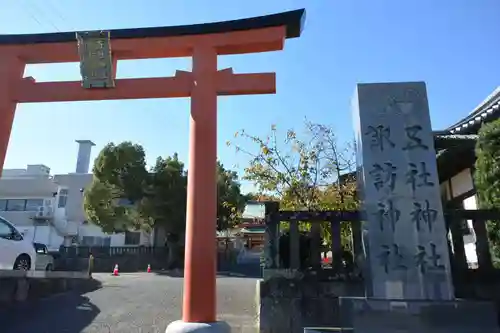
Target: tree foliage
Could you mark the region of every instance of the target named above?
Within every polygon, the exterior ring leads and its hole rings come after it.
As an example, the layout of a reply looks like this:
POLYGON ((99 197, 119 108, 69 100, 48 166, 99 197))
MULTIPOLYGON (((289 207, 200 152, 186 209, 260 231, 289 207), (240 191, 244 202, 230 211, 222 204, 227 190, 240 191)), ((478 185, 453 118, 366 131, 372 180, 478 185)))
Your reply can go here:
MULTIPOLYGON (((126 230, 150 229, 157 226, 163 227, 168 234, 172 234, 178 237, 184 234, 186 215, 187 181, 187 172, 183 162, 179 160, 177 153, 167 158, 158 157, 152 168, 148 171, 146 164, 145 152, 142 146, 128 142, 123 142, 117 145, 111 143, 105 146, 96 158, 93 170, 94 177, 92 183, 84 192, 84 209, 89 221, 99 226, 106 232, 122 232, 126 230)), ((217 167, 218 176, 217 189, 219 201, 218 206, 218 228, 221 229, 233 225, 244 209, 246 197, 241 194, 237 173, 226 169, 218 162, 217 167)))
POLYGON ((340 146, 333 130, 326 125, 305 122, 306 134, 304 139, 300 139, 294 130, 288 130, 284 139, 279 141, 277 127, 273 125, 269 134, 265 139, 252 135, 243 130, 237 133, 236 137, 249 141, 258 148, 253 151, 245 147, 240 143, 227 143, 234 145, 237 151, 242 152, 250 156, 250 162, 245 171, 244 179, 253 181, 259 191, 254 196, 279 197, 283 207, 295 210, 310 210, 335 207, 326 207, 333 205, 339 206, 341 202, 354 209, 356 205, 354 198, 354 185, 353 181, 343 182, 341 176, 353 170, 354 162, 354 156, 352 145, 340 146), (336 200, 329 200, 336 196, 336 200))
POLYGON ((85 189, 84 204, 84 209, 89 221, 101 227, 106 232, 112 232, 121 228, 117 226, 117 221, 119 218, 117 212, 117 208, 114 202, 114 195, 111 187, 95 178, 94 178, 90 186, 85 189))
POLYGON ((176 153, 171 157, 164 158, 158 157, 154 166, 153 166, 145 188, 145 194, 141 202, 142 214, 153 220, 155 224, 164 226, 167 232, 179 235, 183 233, 185 227, 187 188, 187 175, 184 167, 184 163, 180 161, 176 153))
POLYGON ((144 150, 142 146, 127 141, 116 145, 112 143, 107 144, 101 151, 95 161, 93 171, 94 175, 99 181, 107 184, 117 191, 115 194, 128 199, 133 202, 143 197, 143 186, 148 174, 146 166, 146 158, 144 150))
POLYGON ((95 161, 93 172, 94 176, 91 185, 84 191, 84 207, 88 220, 102 228, 106 232, 121 232, 131 229, 143 228, 149 225, 142 217, 137 207, 138 202, 143 196, 143 186, 148 174, 146 169, 145 154, 143 148, 130 142, 124 142, 117 145, 111 143, 105 146, 101 151, 95 161))
MULTIPOLYGON (((476 148, 476 158, 474 178, 477 190, 480 208, 489 209, 500 209, 500 119, 483 125, 479 132, 476 148)), ((495 261, 495 266, 500 266, 500 221, 488 221, 487 228, 491 251, 495 261)))
MULTIPOLYGON (((270 134, 263 138, 250 134, 243 130, 234 135, 240 142, 228 142, 228 145, 234 145, 237 151, 246 154, 251 158, 249 164, 245 171, 244 179, 252 181, 257 186, 257 192, 253 196, 279 198, 282 209, 293 210, 350 209, 356 209, 358 204, 355 191, 356 187, 353 179, 346 179, 342 176, 352 171, 354 166, 354 150, 352 144, 340 145, 332 128, 326 125, 305 121, 305 134, 300 136, 292 129, 287 130, 285 136, 281 138, 275 125, 271 126, 270 134), (241 140, 251 143, 245 145, 241 140)), ((325 239, 329 239, 329 228, 323 228, 323 235, 325 239)))
POLYGON ((222 163, 217 162, 217 190, 218 198, 217 221, 217 230, 225 230, 235 225, 238 221, 245 207, 247 201, 247 197, 241 194, 240 185, 237 173, 233 171, 225 169, 222 163))
POLYGON ((250 192, 245 195, 248 202, 249 201, 263 202, 270 201, 279 201, 280 199, 278 196, 274 195, 273 195, 258 193, 257 193, 250 192))

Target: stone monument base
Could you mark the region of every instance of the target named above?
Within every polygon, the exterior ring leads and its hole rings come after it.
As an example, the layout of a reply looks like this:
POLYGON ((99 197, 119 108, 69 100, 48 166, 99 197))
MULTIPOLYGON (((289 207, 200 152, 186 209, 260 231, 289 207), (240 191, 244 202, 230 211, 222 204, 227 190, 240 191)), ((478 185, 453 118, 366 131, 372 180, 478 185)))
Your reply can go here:
POLYGON ((497 317, 496 309, 493 303, 488 302, 461 300, 444 301, 428 300, 395 300, 353 297, 339 297, 342 327, 351 327, 354 333, 500 333, 497 317))

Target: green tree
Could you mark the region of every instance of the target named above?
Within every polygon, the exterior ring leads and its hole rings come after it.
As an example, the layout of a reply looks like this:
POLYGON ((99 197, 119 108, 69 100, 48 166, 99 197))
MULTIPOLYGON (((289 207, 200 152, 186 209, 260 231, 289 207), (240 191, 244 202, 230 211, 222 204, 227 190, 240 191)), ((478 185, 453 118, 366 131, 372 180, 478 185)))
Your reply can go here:
POLYGON ((186 205, 187 191, 187 178, 184 163, 179 160, 177 152, 171 157, 164 158, 158 157, 155 164, 152 168, 147 185, 144 198, 141 204, 144 213, 151 217, 155 221, 155 225, 160 225, 164 227, 168 233, 180 235, 184 232, 185 228, 186 205))
POLYGON ((94 176, 101 182, 108 184, 114 188, 114 190, 120 192, 116 194, 133 202, 142 198, 143 194, 143 186, 148 176, 146 165, 146 158, 143 146, 126 141, 116 145, 112 143, 107 144, 101 151, 95 161, 93 172, 94 176))
MULTIPOLYGON (((477 190, 480 208, 487 209, 500 209, 500 119, 483 125, 479 132, 478 139, 476 145, 476 158, 474 178, 477 190)), ((488 221, 487 228, 491 251, 495 266, 500 267, 500 221, 488 221)))
MULTIPOLYGON (((172 247, 177 245, 184 234, 186 220, 187 172, 183 162, 179 160, 177 153, 167 158, 158 157, 153 167, 147 172, 144 149, 139 145, 128 142, 124 142, 117 145, 111 143, 105 146, 96 158, 93 170, 94 176, 93 181, 89 187, 85 189, 84 198, 84 209, 89 221, 99 226, 106 232, 121 232, 132 229, 142 229, 149 230, 153 227, 163 228, 169 236, 167 240, 167 246, 172 247)), ((217 170, 218 214, 218 229, 225 229, 235 224, 244 208, 245 204, 245 196, 241 195, 240 186, 236 172, 224 168, 222 164, 218 162, 217 170)), ((177 247, 171 254, 176 257, 177 247)))
POLYGON ((270 133, 265 139, 249 134, 243 130, 237 133, 235 137, 249 141, 258 148, 253 150, 240 143, 227 143, 235 146, 237 151, 250 156, 249 164, 245 171, 244 179, 254 182, 259 192, 253 195, 274 197, 279 196, 283 207, 295 210, 312 210, 327 207, 322 207, 320 198, 324 191, 332 186, 336 187, 340 202, 345 201, 345 196, 353 193, 352 189, 341 181, 342 175, 354 170, 354 151, 351 144, 340 147, 333 130, 325 125, 305 122, 306 137, 300 140, 294 130, 287 130, 285 140, 279 140, 277 128, 273 125, 270 133))
POLYGON ((269 201, 278 201, 281 199, 278 197, 273 195, 269 195, 257 193, 250 192, 246 194, 245 195, 245 200, 248 201, 264 202, 269 201))
POLYGON ((217 221, 217 230, 225 230, 237 224, 245 207, 247 201, 247 197, 241 194, 240 184, 238 180, 238 176, 236 172, 225 169, 221 162, 217 162, 217 192, 218 198, 217 221))
POLYGON ((171 157, 164 158, 158 157, 155 164, 152 168, 145 187, 144 196, 140 203, 140 213, 144 218, 148 218, 151 224, 156 228, 162 228, 166 233, 166 245, 168 249, 168 254, 167 263, 169 267, 181 259, 181 242, 185 232, 186 220, 187 176, 184 167, 184 163, 179 160, 177 152, 171 157))
POLYGON ((132 229, 146 228, 150 225, 141 213, 137 205, 143 195, 143 187, 148 175, 146 168, 144 149, 140 145, 136 145, 129 142, 124 142, 117 145, 110 143, 103 148, 96 159, 93 170, 94 177, 92 183, 84 192, 84 210, 89 221, 100 227, 106 232, 121 232, 132 229))
POLYGON ((85 189, 84 200, 84 209, 88 220, 94 224, 102 228, 106 232, 113 232, 117 229, 121 229, 117 222, 119 219, 117 212, 117 208, 114 202, 114 194, 110 186, 101 182, 94 178, 90 186, 85 189))
MULTIPOLYGON (((357 209, 357 203, 354 182, 343 182, 341 176, 353 170, 354 164, 354 151, 353 144, 339 145, 335 134, 330 126, 305 121, 305 136, 301 139, 294 130, 288 130, 284 139, 278 139, 279 135, 275 124, 271 128, 270 134, 264 138, 249 134, 243 130, 236 134, 236 137, 250 142, 250 147, 241 143, 227 143, 235 145, 237 152, 243 152, 251 158, 249 164, 245 171, 244 178, 253 182, 257 187, 260 196, 279 197, 282 209, 293 210, 348 209, 357 209), (252 145, 258 146, 254 149, 250 149, 252 145)), ((323 228, 323 239, 330 240, 329 228, 323 228)), ((309 228, 310 224, 301 224, 301 227, 309 228)), ((344 232, 346 236, 349 232, 347 228, 344 232)))

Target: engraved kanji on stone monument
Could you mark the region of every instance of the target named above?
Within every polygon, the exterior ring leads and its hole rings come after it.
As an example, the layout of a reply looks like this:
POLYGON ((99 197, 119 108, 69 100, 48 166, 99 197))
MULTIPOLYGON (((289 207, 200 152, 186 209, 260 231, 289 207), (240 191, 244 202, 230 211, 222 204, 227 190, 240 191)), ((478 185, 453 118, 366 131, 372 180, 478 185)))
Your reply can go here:
POLYGON ((416 230, 420 232, 422 229, 423 225, 425 225, 431 234, 433 230, 433 225, 436 221, 438 217, 438 211, 431 208, 430 201, 426 199, 423 203, 417 202, 413 203, 414 207, 410 214, 412 222, 415 224, 416 230))
POLYGON ((396 270, 407 270, 408 268, 406 264, 406 260, 404 252, 407 249, 397 244, 392 244, 391 246, 387 245, 381 245, 380 253, 379 254, 380 264, 383 268, 386 273, 389 273, 389 269, 396 270))
POLYGON ((392 191, 394 190, 397 174, 397 168, 390 162, 386 162, 382 164, 377 163, 373 164, 372 169, 369 174, 372 175, 374 182, 373 184, 378 191, 385 187, 392 191))
POLYGON ((379 125, 375 126, 368 126, 365 134, 370 137, 371 142, 370 145, 372 148, 380 150, 382 152, 387 149, 395 147, 395 143, 391 140, 390 135, 391 137, 391 132, 390 128, 383 125, 379 125))
POLYGON ((422 130, 422 126, 417 124, 418 125, 414 125, 405 127, 406 143, 403 147, 402 149, 404 150, 408 150, 421 149, 428 150, 429 148, 425 143, 424 145, 422 138, 420 138, 420 133, 422 130))
POLYGON ((78 49, 80 60, 80 70, 82 78, 82 86, 85 88, 111 88, 115 86, 113 70, 113 63, 111 54, 110 37, 110 33, 105 31, 100 31, 98 32, 91 32, 77 33, 78 49))
POLYGON ((421 162, 417 164, 415 163, 408 163, 407 182, 410 186, 413 192, 415 191, 417 187, 428 186, 433 187, 435 182, 430 181, 431 175, 427 170, 427 166, 425 162, 421 162))
POLYGON ((394 202, 392 199, 388 199, 388 200, 384 202, 382 201, 378 203, 378 209, 376 213, 376 218, 380 231, 384 232, 388 227, 394 233, 396 229, 396 225, 401 217, 401 211, 396 207, 394 202))
POLYGON ((453 288, 451 280, 446 232, 441 203, 434 145, 425 85, 422 81, 417 83, 358 84, 353 104, 357 142, 357 157, 361 196, 363 200, 365 245, 369 256, 367 260, 371 285, 368 289, 368 296, 380 298, 419 299, 453 299, 453 288))

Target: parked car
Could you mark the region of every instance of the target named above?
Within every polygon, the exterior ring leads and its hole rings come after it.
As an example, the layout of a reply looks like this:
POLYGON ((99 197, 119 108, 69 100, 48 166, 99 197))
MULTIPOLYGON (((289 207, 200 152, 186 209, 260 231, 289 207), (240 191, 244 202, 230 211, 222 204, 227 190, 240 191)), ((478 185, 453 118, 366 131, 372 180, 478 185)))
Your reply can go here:
POLYGON ((36 253, 35 248, 31 240, 25 239, 20 231, 11 223, 0 216, 0 269, 7 270, 34 270, 36 262, 36 253))
POLYGON ((46 245, 45 244, 37 243, 33 243, 36 253, 36 262, 35 269, 38 270, 52 271, 54 268, 54 257, 49 253, 46 245))

